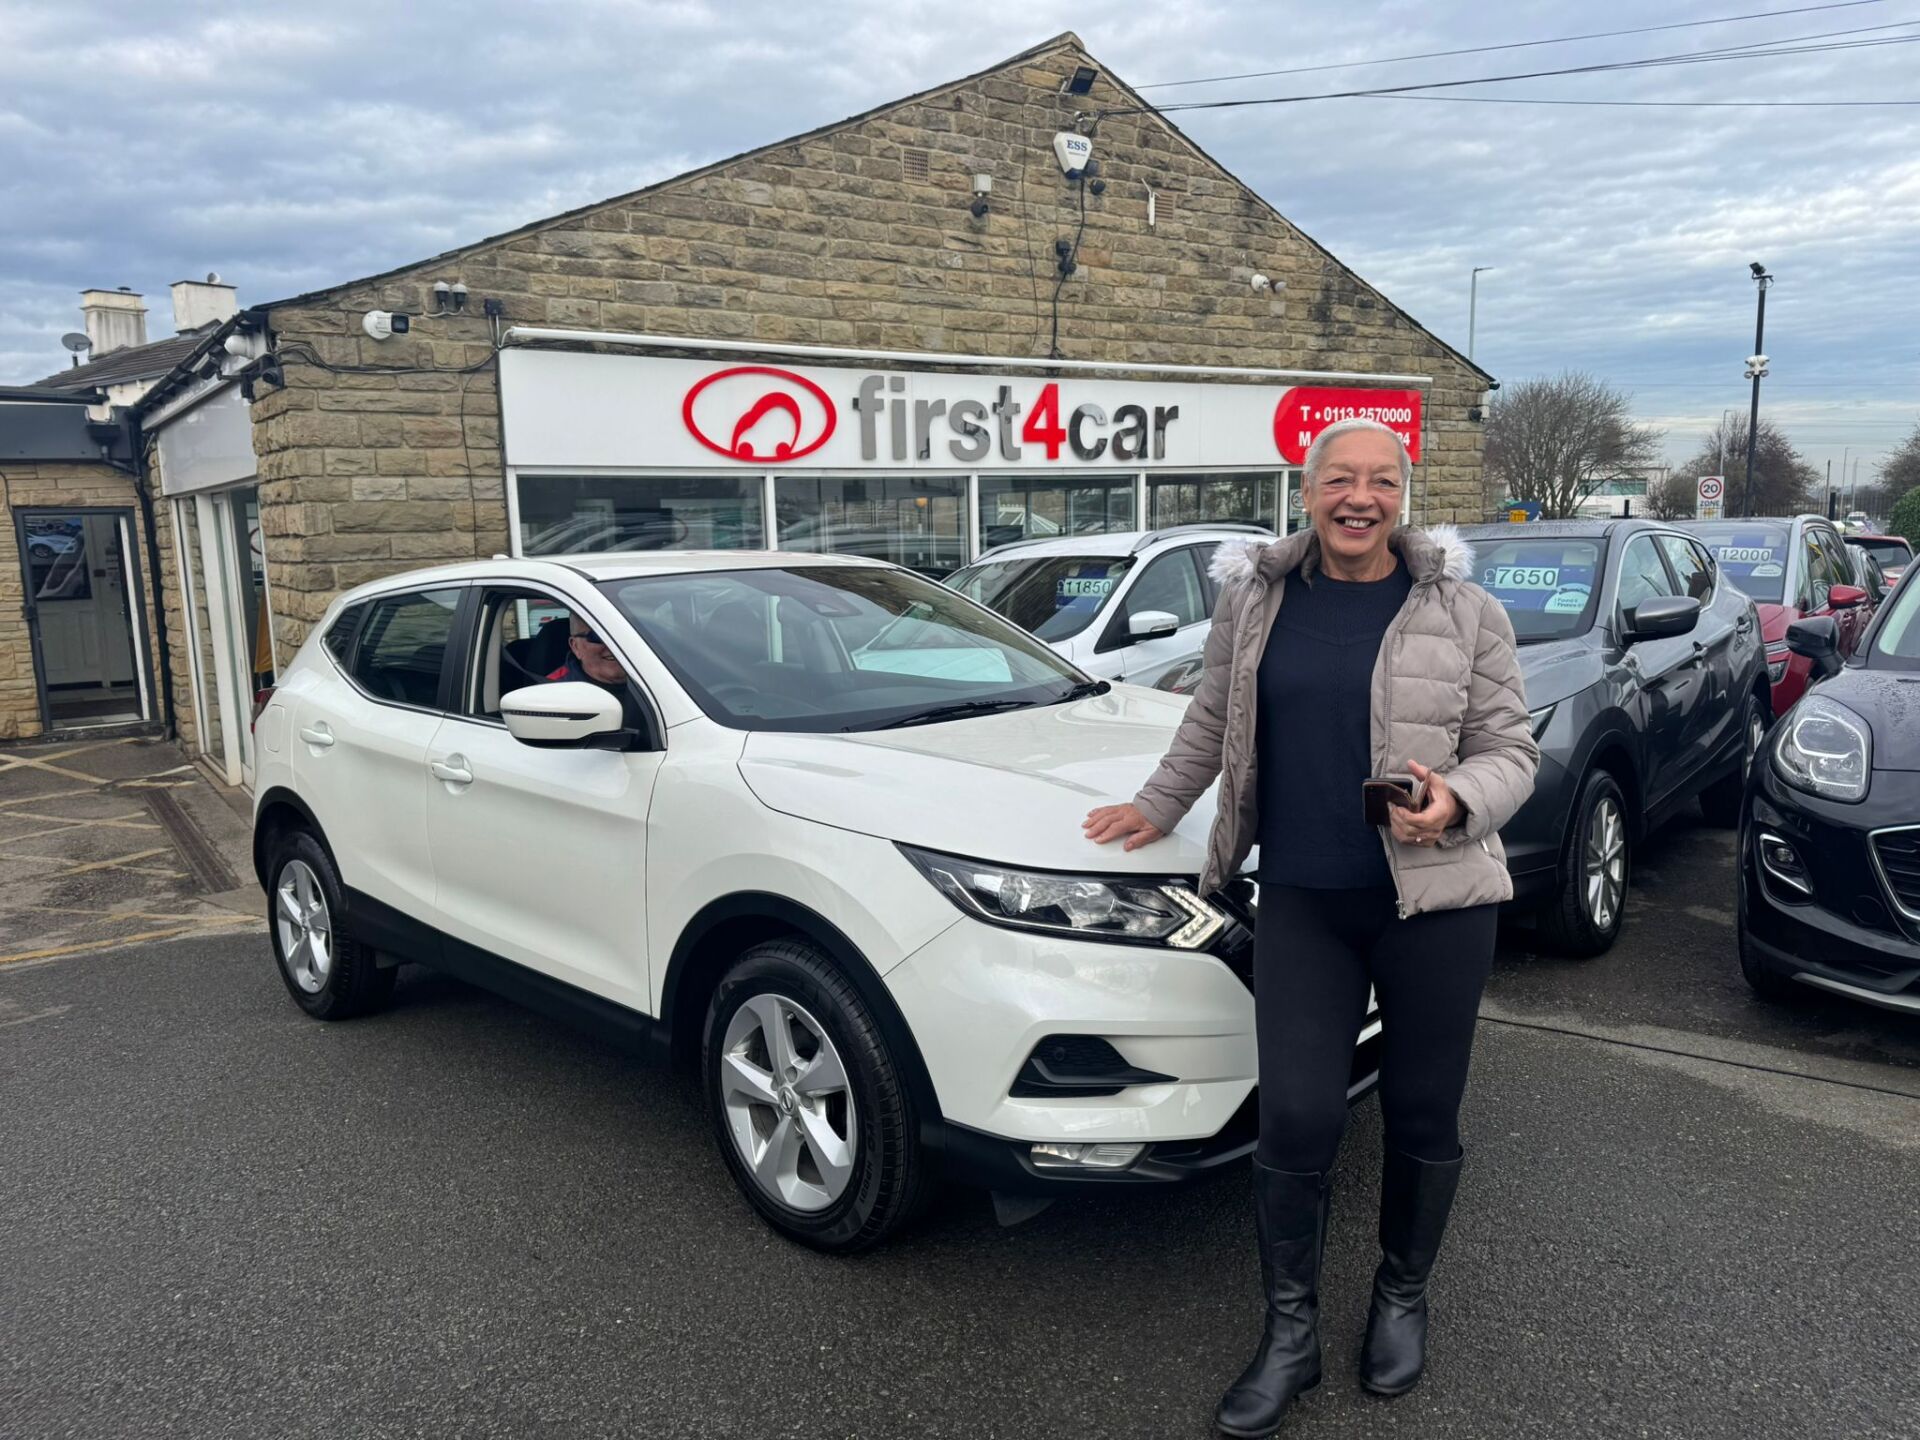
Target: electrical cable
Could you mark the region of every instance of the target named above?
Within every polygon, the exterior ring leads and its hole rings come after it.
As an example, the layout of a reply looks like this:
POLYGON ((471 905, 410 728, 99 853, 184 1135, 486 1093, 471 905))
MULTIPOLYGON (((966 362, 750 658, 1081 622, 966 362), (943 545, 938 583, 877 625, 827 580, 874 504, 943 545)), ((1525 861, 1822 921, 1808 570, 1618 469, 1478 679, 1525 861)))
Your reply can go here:
POLYGON ((1608 73, 1746 59, 1762 59, 1788 55, 1813 54, 1920 41, 1920 36, 1905 36, 1822 45, 1804 43, 1892 28, 1906 28, 1920 22, 1902 22, 1893 26, 1867 27, 1863 30, 1828 32, 1692 54, 1658 56, 1537 71, 1302 95, 1180 102, 1162 106, 1142 105, 1098 111, 1093 118, 1150 112, 1168 114, 1192 110, 1242 108, 1329 99, 1395 96, 1416 92, 1574 75, 1608 73))
POLYGON ((325 361, 307 342, 282 340, 269 357, 284 362, 289 359, 332 374, 366 374, 389 375, 431 373, 455 375, 469 375, 497 364, 498 352, 494 351, 481 361, 462 367, 445 367, 437 365, 387 365, 341 364, 325 361))
POLYGON ((1075 183, 1079 196, 1079 222, 1070 250, 1059 260, 1059 272, 1053 292, 1051 305, 1052 315, 1049 358, 1062 359, 1059 350, 1059 304, 1063 287, 1077 263, 1078 252, 1087 224, 1086 198, 1087 192, 1087 178, 1084 171, 1075 183))
POLYGON ((1624 108, 1846 108, 1905 107, 1920 105, 1920 100, 1909 99, 1791 101, 1651 101, 1525 97, 1477 97, 1422 95, 1355 96, 1350 98, 1489 104, 1624 108))
POLYGON ((1191 86, 1401 63, 1412 61, 1505 51, 1724 24, 1879 4, 1885 0, 1843 0, 1839 3, 1805 6, 1779 10, 1545 39, 1470 47, 1353 61, 1136 85, 1135 90, 1191 86))

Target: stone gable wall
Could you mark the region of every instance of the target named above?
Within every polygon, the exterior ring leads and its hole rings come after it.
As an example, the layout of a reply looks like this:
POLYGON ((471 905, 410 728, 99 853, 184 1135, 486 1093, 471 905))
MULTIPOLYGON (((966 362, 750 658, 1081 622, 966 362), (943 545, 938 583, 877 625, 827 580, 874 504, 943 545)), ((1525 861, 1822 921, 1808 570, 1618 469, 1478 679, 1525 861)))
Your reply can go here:
MULTIPOLYGON (((1045 355, 1052 340, 1055 242, 1079 230, 1082 197, 1054 163, 1050 141, 1080 107, 1125 105, 1109 81, 1082 99, 1058 93, 1084 53, 1069 44, 831 132, 797 140, 484 248, 271 312, 288 383, 253 406, 265 532, 283 656, 290 653, 338 590, 394 571, 508 549, 496 386, 482 299, 502 300, 509 323, 887 349, 1045 355), (415 319, 412 334, 376 343, 359 329, 366 309, 429 310, 434 281, 464 282, 472 296, 467 316, 415 319), (989 216, 968 213, 973 173, 994 176, 989 216), (361 374, 350 367, 422 367, 361 374)), ((1086 199, 1078 271, 1059 288, 1058 349, 1065 358, 1430 374, 1425 462, 1416 473, 1413 501, 1419 519, 1485 519, 1480 426, 1467 418, 1482 385, 1472 370, 1153 115, 1127 112, 1098 123, 1095 152, 1107 189, 1086 199), (1248 282, 1257 270, 1285 288, 1258 294, 1248 282), (1148 187, 1155 192, 1156 225, 1146 225, 1148 187)))
MULTIPOLYGON (((147 563, 146 537, 133 477, 107 466, 82 463, 6 462, 0 469, 6 480, 0 490, 0 741, 25 740, 43 734, 29 631, 22 612, 26 601, 24 559, 18 548, 13 510, 34 507, 80 508, 109 507, 132 510, 135 553, 131 557, 145 603, 145 632, 141 639, 151 685, 158 686, 158 661, 153 652, 155 587, 147 563)), ((156 699, 154 720, 162 719, 162 708, 156 699)))

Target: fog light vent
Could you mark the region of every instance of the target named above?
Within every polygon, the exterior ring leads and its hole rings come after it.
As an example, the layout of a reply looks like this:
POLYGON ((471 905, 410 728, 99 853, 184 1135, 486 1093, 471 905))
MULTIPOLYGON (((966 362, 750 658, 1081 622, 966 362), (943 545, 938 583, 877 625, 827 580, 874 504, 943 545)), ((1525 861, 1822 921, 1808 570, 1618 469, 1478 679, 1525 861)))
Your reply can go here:
POLYGON ((1039 1169, 1082 1169, 1112 1171, 1123 1170, 1134 1164, 1144 1153, 1147 1147, 1141 1143, 1113 1143, 1060 1142, 1034 1144, 1031 1151, 1032 1162, 1039 1169))
POLYGON ((1769 877, 1800 896, 1810 897, 1814 894, 1811 880, 1792 843, 1770 832, 1761 832, 1757 841, 1759 855, 1762 866, 1769 877))
POLYGON ((1117 1094, 1129 1086, 1172 1081, 1175 1077, 1130 1066, 1109 1041, 1098 1036, 1056 1035, 1043 1038, 1034 1048, 1009 1091, 1015 1097, 1105 1097, 1117 1094))

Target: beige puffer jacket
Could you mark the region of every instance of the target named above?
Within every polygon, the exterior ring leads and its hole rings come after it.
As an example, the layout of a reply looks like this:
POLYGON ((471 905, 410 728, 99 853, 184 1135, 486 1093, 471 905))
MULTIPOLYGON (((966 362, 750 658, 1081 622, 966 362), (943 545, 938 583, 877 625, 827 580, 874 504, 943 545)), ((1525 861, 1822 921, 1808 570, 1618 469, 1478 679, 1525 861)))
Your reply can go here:
MULTIPOLYGON (((1513 892, 1497 833, 1532 792, 1538 761, 1511 624, 1501 605, 1469 580, 1472 551, 1452 526, 1399 531, 1390 539, 1414 581, 1405 604, 1385 634, 1373 675, 1370 728, 1375 775, 1406 777, 1410 760, 1443 773, 1467 815, 1433 847, 1404 846, 1381 831, 1403 916, 1508 900, 1513 892)), ((1317 536, 1309 529, 1280 540, 1222 544, 1211 569, 1223 589, 1205 648, 1202 681, 1165 757, 1133 803, 1156 828, 1170 832, 1217 776, 1222 787, 1199 890, 1209 894, 1238 872, 1256 842, 1258 827, 1255 756, 1257 672, 1290 575, 1310 576, 1320 560, 1317 536)))

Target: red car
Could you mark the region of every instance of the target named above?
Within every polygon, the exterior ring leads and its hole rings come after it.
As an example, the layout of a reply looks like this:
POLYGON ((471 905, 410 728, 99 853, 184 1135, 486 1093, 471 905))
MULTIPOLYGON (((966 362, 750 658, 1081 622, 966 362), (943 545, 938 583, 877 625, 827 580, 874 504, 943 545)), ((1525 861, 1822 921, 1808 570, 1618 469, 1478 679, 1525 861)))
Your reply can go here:
POLYGON ((1896 536, 1865 534, 1850 534, 1845 537, 1846 543, 1864 549, 1878 561, 1889 584, 1897 582, 1904 571, 1912 562, 1912 547, 1906 539, 1896 536))
POLYGON ((1838 530, 1822 516, 1806 515, 1795 517, 1687 522, 1683 527, 1701 539, 1724 574, 1756 603, 1765 647, 1774 717, 1783 716, 1807 689, 1811 661, 1788 651, 1787 628, 1795 621, 1814 616, 1832 616, 1837 623, 1842 658, 1850 658, 1873 612, 1868 592, 1854 583, 1853 569, 1838 530))

